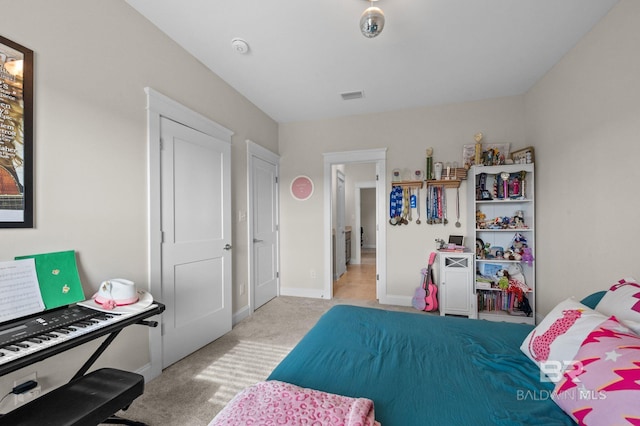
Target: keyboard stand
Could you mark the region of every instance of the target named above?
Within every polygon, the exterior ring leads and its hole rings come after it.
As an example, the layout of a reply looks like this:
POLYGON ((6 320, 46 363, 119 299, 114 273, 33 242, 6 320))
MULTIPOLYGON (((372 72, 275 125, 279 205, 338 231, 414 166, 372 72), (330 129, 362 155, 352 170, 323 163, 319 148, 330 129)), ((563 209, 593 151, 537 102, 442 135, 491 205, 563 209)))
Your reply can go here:
POLYGON ((144 393, 144 377, 139 374, 111 368, 103 368, 87 373, 93 364, 126 326, 133 324, 138 324, 155 327, 159 324, 155 321, 148 321, 143 319, 164 312, 164 305, 157 303, 158 307, 137 320, 117 323, 95 333, 91 338, 83 335, 77 344, 69 345, 65 350, 107 334, 106 338, 77 372, 68 383, 45 394, 15 409, 0 417, 0 426, 41 426, 45 425, 66 426, 95 426, 101 423, 137 426, 147 426, 147 424, 119 417, 114 414, 121 410, 126 410, 137 397, 144 393))
MULTIPOLYGON (((71 381, 72 381, 81 377, 84 376, 89 369, 107 348, 123 329, 121 328, 110 333, 109 335, 101 344, 91 356, 72 378, 71 381)), ((154 321, 140 320, 136 322, 136 324, 145 325, 154 328, 158 326, 158 322, 154 321)))

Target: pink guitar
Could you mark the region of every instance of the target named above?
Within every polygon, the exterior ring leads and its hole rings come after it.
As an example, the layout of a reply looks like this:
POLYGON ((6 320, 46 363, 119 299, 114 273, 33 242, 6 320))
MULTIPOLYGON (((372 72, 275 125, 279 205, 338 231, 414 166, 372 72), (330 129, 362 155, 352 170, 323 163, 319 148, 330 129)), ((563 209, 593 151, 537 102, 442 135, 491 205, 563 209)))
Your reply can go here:
POLYGON ((414 308, 423 311, 432 311, 437 309, 438 303, 436 294, 437 292, 437 287, 433 283, 433 279, 432 265, 436 256, 435 252, 430 255, 428 266, 428 268, 423 268, 421 271, 423 277, 421 285, 415 289, 415 293, 412 299, 412 304, 414 308))
POLYGON ((425 287, 426 292, 425 299, 425 305, 424 311, 432 311, 437 310, 438 306, 437 293, 437 286, 433 282, 433 275, 432 266, 435 260, 437 254, 433 251, 430 255, 427 270, 425 277, 426 284, 425 287))

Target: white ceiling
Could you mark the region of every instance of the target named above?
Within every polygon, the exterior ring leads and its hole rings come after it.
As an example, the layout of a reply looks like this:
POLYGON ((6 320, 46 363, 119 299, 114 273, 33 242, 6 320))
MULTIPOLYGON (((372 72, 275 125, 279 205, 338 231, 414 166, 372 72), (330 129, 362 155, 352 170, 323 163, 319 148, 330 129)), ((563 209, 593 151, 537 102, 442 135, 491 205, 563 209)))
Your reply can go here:
POLYGON ((364 0, 125 0, 132 6, 185 49, 276 121, 283 123, 478 100, 524 93, 562 58, 619 0, 381 0, 376 3, 386 14, 385 28, 380 36, 369 40, 359 33, 359 17, 370 4, 364 0), (242 56, 232 48, 231 40, 237 37, 246 40, 251 49, 242 56), (364 99, 343 101, 340 93, 364 90, 364 99))

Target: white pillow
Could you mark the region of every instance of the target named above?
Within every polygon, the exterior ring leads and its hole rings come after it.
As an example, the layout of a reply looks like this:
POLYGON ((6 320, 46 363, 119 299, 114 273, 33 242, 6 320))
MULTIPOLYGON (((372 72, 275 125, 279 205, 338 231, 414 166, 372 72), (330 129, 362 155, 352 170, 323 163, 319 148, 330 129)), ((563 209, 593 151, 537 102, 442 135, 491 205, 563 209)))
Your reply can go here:
POLYGON ((634 278, 626 278, 613 285, 605 294, 595 308, 598 311, 608 316, 614 316, 619 320, 640 322, 640 286, 634 278))
POLYGON ((607 316, 588 307, 573 298, 569 298, 559 303, 525 339, 520 348, 530 359, 538 365, 551 381, 556 382, 562 379, 562 374, 568 366, 572 365, 573 359, 584 340, 594 328, 606 320, 607 316))

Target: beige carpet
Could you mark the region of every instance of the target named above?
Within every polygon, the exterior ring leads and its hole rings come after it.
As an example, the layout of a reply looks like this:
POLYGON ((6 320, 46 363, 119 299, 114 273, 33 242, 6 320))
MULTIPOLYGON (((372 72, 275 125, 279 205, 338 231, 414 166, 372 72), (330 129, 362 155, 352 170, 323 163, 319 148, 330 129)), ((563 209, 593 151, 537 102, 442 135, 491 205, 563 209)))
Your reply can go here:
POLYGON ((322 314, 335 304, 352 304, 394 310, 418 312, 412 308, 381 305, 374 301, 329 300, 286 297, 278 297, 257 310, 253 315, 237 324, 232 331, 163 371, 162 375, 147 384, 143 395, 137 399, 127 411, 119 412, 121 416, 146 423, 151 426, 206 426, 233 396, 242 389, 266 378, 275 367, 315 323, 322 314))

